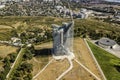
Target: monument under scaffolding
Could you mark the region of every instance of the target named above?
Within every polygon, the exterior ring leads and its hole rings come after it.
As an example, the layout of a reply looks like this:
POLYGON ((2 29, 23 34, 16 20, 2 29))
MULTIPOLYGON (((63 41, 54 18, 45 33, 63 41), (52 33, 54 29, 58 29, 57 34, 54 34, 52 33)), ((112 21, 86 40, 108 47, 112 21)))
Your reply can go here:
POLYGON ((73 37, 74 31, 73 30, 74 26, 73 28, 74 24, 74 21, 67 23, 63 23, 63 25, 61 26, 54 24, 52 25, 53 29, 53 55, 56 56, 71 55, 73 52, 73 37))

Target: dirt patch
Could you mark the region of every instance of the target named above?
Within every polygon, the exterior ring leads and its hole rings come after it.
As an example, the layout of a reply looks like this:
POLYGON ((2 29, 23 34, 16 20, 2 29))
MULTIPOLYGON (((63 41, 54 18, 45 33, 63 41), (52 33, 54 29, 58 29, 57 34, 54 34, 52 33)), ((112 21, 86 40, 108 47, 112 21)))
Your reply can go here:
POLYGON ((100 78, 102 78, 99 70, 98 70, 94 60, 93 59, 88 48, 87 47, 83 39, 79 38, 78 38, 74 40, 74 52, 77 60, 79 61, 85 66, 89 69, 97 76, 100 78))
POLYGON ((46 70, 41 73, 43 74, 41 74, 35 79, 38 80, 56 80, 56 78, 62 74, 69 66, 69 64, 67 60, 66 59, 64 60, 58 61, 54 60, 48 67, 49 68, 44 69, 46 70))
POLYGON ((12 27, 16 28, 17 30, 17 27, 21 25, 23 23, 21 22, 17 22, 17 23, 12 25, 12 27))
POLYGON ((49 59, 50 59, 52 58, 47 58, 48 60, 47 62, 45 58, 41 60, 40 58, 38 59, 34 57, 33 59, 29 61, 33 66, 33 70, 32 73, 34 77, 39 71, 43 69, 46 64, 48 63, 49 59))
POLYGON ((38 44, 40 45, 35 45, 35 49, 38 50, 46 48, 52 48, 52 42, 46 42, 48 43, 38 44))
MULTIPOLYGON (((17 52, 18 48, 10 46, 5 46, 7 45, 0 44, 0 56, 1 58, 5 58, 8 54, 15 53, 17 52)), ((4 63, 1 61, 0 62, 0 70, 4 69, 3 68, 4 63)))
POLYGON ((16 53, 18 49, 17 47, 10 46, 4 45, 0 45, 0 57, 4 58, 5 57, 9 54, 12 53, 16 53))
POLYGON ((39 71, 43 69, 46 64, 52 59, 52 56, 50 55, 43 55, 43 54, 47 54, 43 51, 42 56, 41 54, 39 54, 43 49, 47 49, 50 48, 48 49, 52 48, 52 44, 53 43, 49 42, 47 43, 46 43, 35 45, 35 50, 38 51, 38 54, 37 55, 33 57, 33 59, 29 61, 29 62, 33 64, 33 69, 32 73, 34 77, 39 71))
MULTIPOLYGON (((90 52, 85 43, 83 39, 79 38, 75 38, 74 43, 74 53, 77 60, 79 61, 97 76, 100 78, 101 78, 101 76, 99 70, 98 70, 94 61, 90 54, 90 52)), ((54 60, 39 76, 34 80, 57 80, 55 79, 59 77, 57 76, 60 76, 63 72, 67 70, 69 66, 69 62, 66 60, 60 61, 62 60, 58 61, 54 60)), ((65 75, 62 79, 63 80, 95 80, 95 78, 89 73, 85 70, 77 63, 73 60, 73 69, 65 75)), ((33 60, 36 62, 31 62, 34 64, 34 68, 33 73, 34 74, 38 73, 47 63, 41 64, 41 62, 44 62, 44 58, 36 57, 37 61, 33 60), (40 62, 37 62, 38 61, 40 62)), ((35 47, 37 50, 47 48, 52 48, 52 42, 48 42, 50 43, 39 44, 41 45, 36 45, 35 47)), ((51 56, 48 61, 49 61, 53 58, 51 56)))
POLYGON ((9 29, 12 28, 12 27, 4 25, 0 25, 0 29, 7 29, 5 28, 9 29))
POLYGON ((74 61, 73 62, 73 66, 74 66, 72 70, 66 75, 64 76, 62 80, 94 80, 94 77, 85 70, 77 63, 74 61))

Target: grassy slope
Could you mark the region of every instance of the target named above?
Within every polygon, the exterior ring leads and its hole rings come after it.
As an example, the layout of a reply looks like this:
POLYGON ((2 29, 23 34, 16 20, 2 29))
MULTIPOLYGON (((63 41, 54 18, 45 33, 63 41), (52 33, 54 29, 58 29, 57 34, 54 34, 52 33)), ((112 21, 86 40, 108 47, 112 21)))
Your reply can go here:
POLYGON ((108 80, 120 80, 120 72, 118 72, 114 66, 114 64, 117 64, 113 62, 116 62, 114 61, 120 62, 120 59, 113 55, 101 49, 90 42, 88 42, 88 43, 90 47, 93 52, 93 53, 95 56, 103 71, 105 75, 108 80))

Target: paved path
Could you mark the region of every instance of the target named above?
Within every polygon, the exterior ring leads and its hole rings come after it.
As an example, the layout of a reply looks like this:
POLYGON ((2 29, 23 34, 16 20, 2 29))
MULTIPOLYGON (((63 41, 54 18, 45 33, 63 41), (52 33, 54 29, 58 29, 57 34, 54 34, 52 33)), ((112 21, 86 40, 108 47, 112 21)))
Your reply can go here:
POLYGON ((102 80, 99 78, 87 68, 81 63, 77 60, 75 59, 76 62, 88 72, 98 80, 102 80))
POLYGON ((24 54, 24 52, 23 52, 25 48, 21 48, 21 49, 18 54, 12 66, 11 67, 11 68, 6 77, 6 79, 10 79, 9 78, 11 74, 14 70, 15 68, 16 70, 16 65, 20 64, 19 63, 19 62, 24 54))
POLYGON ((84 40, 89 50, 91 55, 97 66, 104 80, 107 80, 102 70, 95 57, 93 53, 86 40, 85 38, 84 40))
POLYGON ((72 60, 68 57, 67 59, 68 59, 70 66, 67 70, 60 75, 56 80, 59 80, 64 76, 71 70, 72 70, 73 66, 72 60))
POLYGON ((120 58, 120 50, 118 51, 117 51, 110 49, 105 49, 101 47, 99 47, 110 53, 114 55, 119 58, 120 58))
POLYGON ((50 60, 46 66, 37 74, 34 76, 32 80, 34 80, 43 72, 54 59, 53 59, 51 60, 50 60))

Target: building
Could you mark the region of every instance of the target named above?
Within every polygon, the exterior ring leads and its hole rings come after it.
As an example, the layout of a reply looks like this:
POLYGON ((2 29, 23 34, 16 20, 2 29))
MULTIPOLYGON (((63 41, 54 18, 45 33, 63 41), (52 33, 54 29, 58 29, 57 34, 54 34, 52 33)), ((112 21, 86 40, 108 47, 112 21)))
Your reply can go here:
POLYGON ((45 2, 53 2, 57 3, 61 1, 59 0, 42 0, 45 2))
POLYGON ((87 19, 92 12, 92 11, 82 8, 80 11, 81 12, 75 12, 73 13, 73 17, 79 19, 87 19))
POLYGON ((29 2, 31 0, 20 0, 24 2, 29 2))
POLYGON ((101 39, 97 41, 98 45, 104 48, 109 48, 114 49, 114 48, 117 44, 115 41, 108 38, 101 38, 101 39))
MULTIPOLYGON (((1 0, 0 2, 9 2, 13 1, 18 2, 23 1, 21 0, 1 0)), ((22 0, 24 1, 26 0, 22 0)))
POLYGON ((0 9, 4 8, 6 6, 4 5, 0 5, 0 9))
POLYGON ((53 24, 55 25, 52 25, 53 29, 53 53, 55 56, 70 55, 73 51, 73 28, 74 22, 69 22, 71 23, 63 23, 63 25, 61 26, 53 24))
POLYGON ((61 10, 62 9, 63 11, 64 8, 63 7, 58 5, 59 6, 55 6, 55 7, 57 10, 61 10))
POLYGON ((21 39, 14 37, 12 38, 11 39, 12 45, 17 46, 21 46, 22 42, 21 44, 21 39))
POLYGON ((55 0, 53 0, 42 0, 45 2, 51 2, 55 0))

